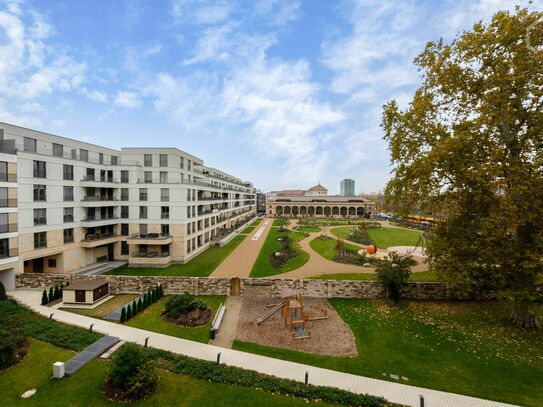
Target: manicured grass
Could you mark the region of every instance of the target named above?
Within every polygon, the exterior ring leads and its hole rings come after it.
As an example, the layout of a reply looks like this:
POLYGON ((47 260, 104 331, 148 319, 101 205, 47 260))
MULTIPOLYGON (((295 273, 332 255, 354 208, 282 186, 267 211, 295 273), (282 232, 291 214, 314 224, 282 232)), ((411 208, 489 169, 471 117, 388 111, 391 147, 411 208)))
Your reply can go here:
POLYGON ((281 232, 278 228, 272 227, 269 232, 251 271, 251 277, 264 277, 284 273, 299 268, 309 260, 309 254, 300 248, 298 242, 306 237, 304 233, 289 231, 285 231, 281 232), (269 260, 270 255, 281 250, 281 243, 277 239, 288 235, 292 241, 292 247, 297 251, 298 255, 292 258, 285 264, 279 268, 273 267, 269 260))
MULTIPOLYGON (((388 374, 397 374, 408 378, 407 384, 528 406, 540 406, 543 395, 543 333, 519 329, 506 322, 510 311, 509 305, 503 302, 448 302, 402 301, 397 308, 382 300, 331 299, 331 304, 351 328, 356 338, 359 356, 355 358, 341 358, 313 355, 236 341, 233 345, 236 349, 376 378, 390 380, 388 374)), ((539 314, 543 316, 543 306, 539 306, 539 314)))
POLYGON ((97 318, 101 318, 109 314, 122 306, 138 297, 138 295, 128 294, 124 294, 122 295, 116 295, 104 303, 92 309, 78 308, 61 307, 60 309, 65 311, 72 312, 78 314, 97 318))
MULTIPOLYGON (((330 239, 322 239, 318 237, 310 241, 310 247, 326 259, 334 261, 336 258, 337 252, 336 248, 337 240, 329 238, 330 239)), ((351 250, 356 252, 362 248, 351 244, 347 242, 344 242, 347 250, 351 250)))
POLYGON ((256 229, 256 226, 249 226, 247 227, 240 232, 242 234, 248 234, 252 232, 256 229))
POLYGON ((289 223, 288 219, 284 221, 283 222, 281 218, 275 218, 273 221, 272 226, 278 226, 285 225, 289 223))
MULTIPOLYGON (((81 350, 103 336, 97 333, 91 333, 86 329, 70 325, 63 324, 37 314, 26 308, 10 300, 0 301, 0 327, 12 331, 18 331, 21 335, 49 342, 67 349, 76 350, 81 350)), ((50 311, 54 313, 54 308, 50 311)))
MULTIPOLYGON (((310 277, 312 279, 335 280, 361 280, 376 281, 378 276, 374 273, 339 273, 337 274, 326 274, 310 277)), ((434 282, 439 280, 435 272, 426 271, 422 272, 411 273, 409 281, 434 282)))
POLYGON ((322 230, 319 227, 310 225, 301 225, 297 227, 296 230, 303 233, 314 233, 319 232, 322 230))
POLYGON ((221 247, 210 247, 187 263, 183 264, 175 264, 165 268, 139 267, 120 267, 105 274, 118 275, 157 276, 177 276, 200 277, 208 277, 230 253, 248 236, 246 235, 238 235, 225 245, 221 247))
MULTIPOLYGON (((57 407, 80 406, 116 406, 125 404, 111 402, 102 395, 100 389, 108 370, 109 362, 98 359, 93 361, 72 376, 58 380, 51 378, 51 364, 57 361, 66 361, 73 353, 42 342, 33 340, 28 353, 23 361, 9 369, 0 372, 0 393, 3 406, 53 406, 57 407), (25 400, 20 397, 22 393, 33 388, 37 389, 36 394, 25 400)), ((209 407, 218 405, 232 407, 241 406, 245 407, 260 406, 304 406, 308 404, 327 407, 331 405, 324 403, 308 403, 302 399, 277 395, 254 389, 207 382, 160 370, 160 383, 154 392, 145 400, 129 404, 133 406, 180 406, 209 407)))
MULTIPOLYGON (((207 343, 210 338, 210 333, 211 321, 207 324, 203 326, 194 328, 179 326, 166 321, 161 317, 161 313, 164 309, 168 295, 150 306, 135 317, 124 323, 130 326, 147 330, 203 343, 207 343)), ((200 296, 207 304, 214 314, 217 310, 221 302, 224 302, 225 297, 217 296, 200 296)))
MULTIPOLYGON (((374 227, 368 229, 369 236, 373 243, 379 248, 386 248, 394 246, 415 246, 419 239, 421 232, 415 230, 403 228, 374 227)), ((354 226, 342 226, 340 227, 332 228, 331 233, 343 239, 347 239, 350 232, 354 226)))

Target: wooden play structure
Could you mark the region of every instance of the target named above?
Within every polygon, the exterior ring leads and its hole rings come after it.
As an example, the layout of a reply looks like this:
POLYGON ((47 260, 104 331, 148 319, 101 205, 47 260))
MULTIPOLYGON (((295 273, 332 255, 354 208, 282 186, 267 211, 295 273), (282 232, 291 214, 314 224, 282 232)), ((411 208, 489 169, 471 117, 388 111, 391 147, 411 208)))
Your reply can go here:
POLYGON ((307 325, 308 322, 317 320, 328 319, 327 315, 311 318, 304 312, 303 297, 303 291, 294 289, 284 289, 281 293, 282 302, 270 305, 271 309, 264 315, 257 320, 257 325, 260 325, 273 315, 280 310, 284 319, 285 325, 289 326, 290 333, 292 334, 292 339, 311 339, 311 331, 307 325))

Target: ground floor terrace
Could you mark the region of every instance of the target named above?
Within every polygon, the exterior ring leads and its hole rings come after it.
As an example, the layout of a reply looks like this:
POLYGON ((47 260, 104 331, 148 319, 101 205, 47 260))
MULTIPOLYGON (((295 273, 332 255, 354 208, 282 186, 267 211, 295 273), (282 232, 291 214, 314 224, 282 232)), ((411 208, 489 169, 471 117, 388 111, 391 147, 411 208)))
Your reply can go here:
POLYGON ((295 217, 302 216, 329 217, 369 217, 373 212, 373 207, 368 205, 360 204, 354 205, 329 203, 311 204, 281 204, 277 203, 268 205, 268 215, 281 217, 282 216, 291 216, 295 217))

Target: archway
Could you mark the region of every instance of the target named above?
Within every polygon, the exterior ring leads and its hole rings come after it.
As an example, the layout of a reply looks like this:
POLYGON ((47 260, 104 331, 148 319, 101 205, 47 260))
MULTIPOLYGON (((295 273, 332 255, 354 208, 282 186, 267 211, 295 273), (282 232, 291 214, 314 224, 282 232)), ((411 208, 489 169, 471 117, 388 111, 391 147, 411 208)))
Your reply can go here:
POLYGON ((355 216, 356 214, 356 208, 354 207, 349 207, 349 216, 355 216))
POLYGON ((347 216, 347 207, 341 207, 340 210, 340 215, 343 216, 347 216))
POLYGON ((277 206, 276 209, 276 215, 278 216, 282 216, 283 214, 283 207, 281 206, 277 206))
POLYGON ((284 209, 284 214, 286 215, 290 215, 291 213, 291 207, 289 206, 285 206, 284 209))
POLYGON ((310 215, 314 215, 315 213, 315 207, 313 206, 309 206, 308 209, 308 214, 310 215))
POLYGON ((337 215, 335 216, 339 215, 339 207, 335 206, 333 207, 332 208, 332 215, 337 215))
POLYGON ((306 215, 307 213, 307 207, 305 206, 301 206, 300 209, 300 215, 306 215))
POLYGON ((331 208, 329 207, 324 207, 324 215, 326 216, 330 216, 331 214, 331 208))
POLYGON ((292 209, 292 214, 293 216, 297 216, 299 212, 299 207, 297 206, 293 206, 292 209))
POLYGON ((364 208, 362 207, 358 207, 357 210, 357 216, 359 217, 363 217, 365 214, 364 208))
POLYGON ((323 208, 321 206, 317 206, 316 209, 316 215, 322 215, 323 213, 323 208))

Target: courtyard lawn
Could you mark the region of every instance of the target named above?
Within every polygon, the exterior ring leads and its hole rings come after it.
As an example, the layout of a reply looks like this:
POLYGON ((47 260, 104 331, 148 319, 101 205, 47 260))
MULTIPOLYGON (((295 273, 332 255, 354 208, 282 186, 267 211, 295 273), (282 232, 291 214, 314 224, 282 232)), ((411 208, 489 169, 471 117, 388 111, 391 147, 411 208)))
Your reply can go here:
MULTIPOLYGON (((318 237, 310 241, 310 247, 318 253, 325 258, 329 260, 335 261, 337 253, 336 247, 337 243, 337 240, 330 238, 326 239, 322 239, 318 237)), ((345 241, 345 246, 347 250, 355 251, 356 252, 362 248, 349 243, 345 241)))
MULTIPOLYGON (((394 381, 387 375, 396 374, 409 378, 402 383, 527 406, 541 406, 543 393, 543 332, 527 331, 511 326, 507 321, 510 311, 509 303, 501 302, 455 302, 403 301, 396 307, 383 300, 333 299, 329 301, 355 334, 359 355, 355 358, 341 358, 313 355, 236 341, 233 345, 235 349, 366 376, 394 381)), ((539 314, 543 316, 543 306, 539 306, 539 314)))
MULTIPOLYGON (((98 359, 93 361, 72 376, 58 380, 51 378, 51 364, 57 361, 64 361, 71 357, 73 353, 43 342, 31 340, 28 354, 19 364, 0 372, 0 393, 3 406, 53 406, 57 407, 80 406, 116 406, 125 404, 111 402, 102 395, 100 390, 108 369, 109 361, 98 359), (21 394, 32 388, 38 389, 36 393, 28 399, 22 399, 21 394)), ((133 406, 155 406, 208 407, 217 405, 251 407, 256 405, 265 406, 295 406, 316 405, 326 407, 331 405, 324 403, 308 403, 302 399, 273 394, 249 388, 213 383, 159 370, 160 382, 157 388, 147 399, 129 404, 133 406)))
POLYGON ((248 236, 246 235, 238 235, 222 247, 210 247, 203 252, 192 259, 188 263, 182 264, 174 264, 164 268, 140 267, 131 267, 125 266, 112 270, 105 274, 116 275, 156 276, 176 276, 199 277, 208 277, 228 255, 248 236))
POLYGON ((121 295, 116 295, 104 303, 92 309, 91 309, 64 307, 59 308, 65 311, 72 312, 78 314, 97 318, 101 318, 109 314, 122 306, 138 297, 138 295, 129 294, 125 294, 121 295))
MULTIPOLYGON (((416 246, 422 232, 406 228, 376 227, 367 229, 369 236, 373 243, 379 248, 385 249, 394 246, 416 246)), ((340 238, 347 240, 350 232, 354 226, 342 226, 340 227, 332 228, 331 233, 340 238)))
POLYGON ((277 227, 272 227, 269 232, 256 260, 253 266, 250 276, 253 277, 264 277, 284 273, 298 268, 305 264, 309 259, 309 254, 300 248, 298 242, 306 237, 304 233, 289 231, 280 231, 277 227), (279 268, 275 268, 269 261, 269 257, 274 253, 281 250, 281 243, 277 239, 286 235, 292 239, 292 246, 298 255, 292 258, 285 264, 279 268))
POLYGON ((242 234, 248 234, 252 232, 256 229, 256 226, 249 226, 247 227, 240 232, 242 234))
MULTIPOLYGON (((335 280, 360 280, 377 281, 377 275, 374 273, 339 273, 337 274, 326 274, 310 277, 312 279, 335 280)), ((432 282, 440 281, 437 277, 436 273, 428 271, 423 272, 411 273, 409 281, 432 282)))
POLYGON ((304 233, 314 233, 319 232, 322 230, 319 227, 311 225, 299 225, 295 230, 304 233))
MULTIPOLYGON (((150 306, 124 324, 134 327, 168 335, 199 342, 206 343, 210 340, 210 333, 211 321, 207 324, 203 326, 194 328, 179 326, 162 319, 161 314, 164 309, 168 296, 166 296, 150 306)), ((224 302, 225 297, 217 296, 198 296, 203 299, 215 315, 220 303, 224 302)))
POLYGON ((278 227, 283 225, 287 225, 289 223, 288 219, 284 220, 284 221, 280 218, 275 218, 273 221, 272 226, 278 227))

